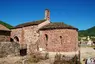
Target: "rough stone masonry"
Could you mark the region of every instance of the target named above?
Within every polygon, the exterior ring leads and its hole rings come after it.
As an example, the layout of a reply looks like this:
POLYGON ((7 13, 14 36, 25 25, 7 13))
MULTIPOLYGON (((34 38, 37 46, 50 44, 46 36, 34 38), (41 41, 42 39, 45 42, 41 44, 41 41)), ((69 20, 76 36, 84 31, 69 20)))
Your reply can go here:
POLYGON ((73 53, 75 54, 78 50, 78 29, 74 27, 61 22, 58 22, 54 23, 50 21, 50 12, 47 8, 45 11, 45 18, 42 20, 35 21, 31 22, 27 22, 27 23, 20 24, 14 27, 11 31, 11 38, 15 41, 17 41, 20 45, 25 44, 27 45, 27 52, 28 54, 32 52, 38 52, 36 51, 45 52, 43 51, 52 52, 63 52, 67 54, 69 53, 73 53))

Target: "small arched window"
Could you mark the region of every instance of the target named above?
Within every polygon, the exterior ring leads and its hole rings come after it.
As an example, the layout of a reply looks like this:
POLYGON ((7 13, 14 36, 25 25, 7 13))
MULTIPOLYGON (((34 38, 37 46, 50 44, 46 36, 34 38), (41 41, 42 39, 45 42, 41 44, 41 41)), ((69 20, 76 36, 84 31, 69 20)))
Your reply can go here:
POLYGON ((60 36, 60 40, 62 37, 63 36, 60 36))
POLYGON ((60 36, 61 43, 62 45, 62 36, 60 36))
POLYGON ((14 40, 15 42, 19 42, 19 38, 16 36, 15 35, 14 40))
POLYGON ((48 36, 49 35, 45 34, 46 43, 45 46, 46 44, 46 48, 47 50, 48 42, 48 36))
POLYGON ((45 34, 46 41, 48 41, 48 36, 49 35, 45 34))

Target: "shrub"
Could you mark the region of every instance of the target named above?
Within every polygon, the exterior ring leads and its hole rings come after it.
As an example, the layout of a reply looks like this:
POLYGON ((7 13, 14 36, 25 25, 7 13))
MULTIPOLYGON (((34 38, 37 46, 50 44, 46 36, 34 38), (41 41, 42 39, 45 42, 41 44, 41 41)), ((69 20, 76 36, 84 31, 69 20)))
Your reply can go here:
POLYGON ((77 60, 79 59, 78 56, 75 55, 74 57, 67 57, 63 55, 59 54, 56 54, 55 56, 54 63, 52 64, 79 64, 81 63, 77 60))

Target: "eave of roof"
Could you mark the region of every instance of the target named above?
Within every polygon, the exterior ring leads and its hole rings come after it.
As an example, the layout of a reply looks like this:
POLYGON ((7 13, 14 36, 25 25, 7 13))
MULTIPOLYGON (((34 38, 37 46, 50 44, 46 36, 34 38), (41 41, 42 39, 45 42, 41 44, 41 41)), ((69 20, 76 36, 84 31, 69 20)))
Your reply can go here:
POLYGON ((68 25, 62 22, 54 22, 56 23, 51 23, 41 28, 40 30, 44 30, 57 29, 73 29, 78 30, 78 29, 70 25, 68 25))
POLYGON ((44 18, 44 20, 40 20, 29 22, 21 24, 18 25, 12 28, 12 29, 25 27, 28 26, 37 25, 47 20, 45 20, 44 18))
POLYGON ((10 32, 12 30, 1 30, 0 28, 0 31, 6 31, 10 32))

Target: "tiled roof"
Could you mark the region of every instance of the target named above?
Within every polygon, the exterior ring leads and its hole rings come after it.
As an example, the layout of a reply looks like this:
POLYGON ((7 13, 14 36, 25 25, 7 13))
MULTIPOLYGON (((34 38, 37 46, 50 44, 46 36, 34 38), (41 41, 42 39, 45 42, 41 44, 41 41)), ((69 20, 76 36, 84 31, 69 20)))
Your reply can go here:
POLYGON ((34 21, 21 24, 18 25, 13 28, 19 28, 29 26, 33 25, 37 25, 45 21, 46 20, 37 20, 39 21, 34 21))
POLYGON ((9 24, 0 20, 0 24, 6 27, 5 29, 3 26, 3 29, 0 25, 0 30, 9 30, 14 26, 12 26, 9 24))
POLYGON ((10 29, 5 26, 6 25, 0 24, 0 31, 10 31, 10 29))
POLYGON ((74 29, 78 30, 78 29, 72 26, 65 24, 62 22, 58 22, 54 23, 51 23, 45 26, 40 29, 41 30, 54 29, 74 29))

